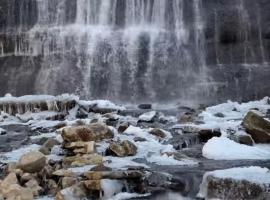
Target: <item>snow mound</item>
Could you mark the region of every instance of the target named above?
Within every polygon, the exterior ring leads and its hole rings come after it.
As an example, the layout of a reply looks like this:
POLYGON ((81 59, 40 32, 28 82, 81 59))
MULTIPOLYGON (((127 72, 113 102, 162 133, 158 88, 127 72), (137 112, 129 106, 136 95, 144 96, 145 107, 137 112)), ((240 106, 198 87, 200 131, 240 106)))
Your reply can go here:
POLYGON ((202 150, 203 156, 209 159, 220 160, 232 160, 251 159, 260 159, 265 160, 269 159, 270 161, 270 145, 261 145, 249 146, 237 143, 225 137, 214 137, 208 141, 204 146, 202 150))
POLYGON ((127 109, 123 106, 120 106, 115 104, 108 100, 97 100, 89 101, 81 100, 77 103, 79 103, 79 105, 86 107, 96 107, 100 109, 104 109, 117 110, 123 110, 127 109))

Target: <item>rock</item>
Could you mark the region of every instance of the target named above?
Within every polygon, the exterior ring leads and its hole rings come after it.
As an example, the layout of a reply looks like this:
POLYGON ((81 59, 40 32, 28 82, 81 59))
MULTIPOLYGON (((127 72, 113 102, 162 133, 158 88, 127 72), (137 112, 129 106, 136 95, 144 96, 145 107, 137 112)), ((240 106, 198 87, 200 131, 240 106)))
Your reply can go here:
POLYGON ((220 113, 216 113, 213 115, 220 118, 224 118, 226 116, 224 114, 219 112, 220 113))
POLYGON ((24 173, 21 177, 21 181, 23 182, 27 182, 31 180, 34 180, 36 178, 30 173, 24 173))
POLYGON ((28 188, 31 189, 32 192, 34 196, 37 196, 41 193, 42 189, 39 185, 37 181, 35 180, 30 180, 24 185, 28 188))
POLYGON ((220 130, 216 129, 201 129, 203 130, 199 130, 198 134, 199 136, 200 142, 206 142, 210 139, 214 137, 220 137, 221 135, 221 134, 220 130))
POLYGON ((77 167, 87 165, 97 165, 102 163, 103 159, 103 157, 97 154, 84 154, 86 155, 78 156, 80 155, 70 157, 66 157, 63 159, 63 163, 66 165, 74 167, 77 167))
POLYGON ((62 136, 65 142, 70 142, 85 141, 83 142, 92 141, 100 141, 104 139, 112 139, 114 136, 113 132, 109 129, 109 127, 103 124, 97 123, 95 123, 88 126, 79 126, 75 127, 65 128, 62 130, 62 136))
POLYGON ((18 163, 18 167, 25 172, 33 173, 38 172, 42 170, 46 164, 46 157, 42 153, 37 151, 33 151, 26 154, 21 157, 18 163))
POLYGON ((3 196, 7 199, 10 200, 28 200, 32 200, 34 199, 33 194, 31 189, 22 187, 21 186, 17 184, 12 184, 14 185, 10 185, 8 189, 3 192, 3 196))
POLYGON ((127 122, 123 122, 125 123, 121 123, 118 127, 117 129, 119 133, 122 133, 129 127, 129 123, 127 122))
POLYGON ((134 144, 129 141, 125 140, 120 144, 114 143, 116 142, 111 143, 107 150, 107 154, 110 155, 114 155, 120 157, 130 156, 134 156, 137 152, 137 148, 134 144))
POLYGON ((62 188, 64 188, 71 187, 71 186, 76 184, 77 182, 77 178, 71 177, 63 177, 61 182, 62 186, 62 188))
POLYGON ((50 179, 48 179, 46 184, 47 190, 48 195, 55 195, 56 194, 58 190, 58 186, 56 182, 54 180, 50 179))
POLYGON ((13 172, 9 174, 8 175, 1 183, 0 188, 0 193, 2 192, 3 194, 5 190, 6 192, 10 186, 14 184, 17 184, 18 182, 18 180, 16 174, 13 172))
POLYGON ((147 141, 145 138, 139 137, 135 137, 134 140, 136 142, 142 142, 147 141))
POLYGON ((256 199, 261 200, 265 199, 270 199, 270 194, 266 191, 270 189, 266 185, 253 183, 246 180, 240 180, 229 178, 220 178, 212 176, 208 176, 206 180, 203 181, 207 182, 205 190, 205 194, 202 195, 207 199, 238 199, 236 200, 256 199))
POLYGON ((160 129, 156 128, 152 129, 149 133, 153 135, 161 138, 165 138, 167 136, 165 132, 160 129))
POLYGON ((155 117, 157 116, 157 112, 155 111, 152 111, 145 113, 139 116, 139 121, 142 122, 153 122, 155 117))
POLYGON ((187 112, 188 113, 183 113, 180 117, 178 121, 180 124, 192 123, 194 120, 192 114, 191 114, 187 112))
POLYGON ((94 141, 86 142, 79 141, 77 142, 73 142, 65 144, 64 148, 65 147, 67 149, 71 149, 76 154, 80 153, 85 154, 90 154, 95 152, 95 147, 94 149, 95 143, 94 141))
POLYGON ((143 177, 143 173, 139 171, 135 170, 131 170, 127 171, 89 171, 84 173, 84 176, 88 178, 86 179, 93 180, 110 179, 128 179, 141 178, 143 177))
POLYGON ((270 122, 266 120, 256 112, 254 111, 249 111, 243 120, 242 126, 246 129, 247 133, 248 133, 252 136, 253 140, 257 143, 270 143, 270 122))
POLYGON ((8 174, 12 172, 15 172, 16 168, 17 170, 17 166, 16 162, 11 162, 7 164, 6 169, 6 173, 8 174))
POLYGON ((62 169, 58 170, 52 173, 52 175, 60 177, 76 177, 76 174, 74 173, 70 170, 67 170, 62 169))
POLYGON ((101 189, 101 181, 99 180, 86 180, 88 181, 84 181, 84 184, 87 189, 87 190, 94 191, 92 190, 96 191, 100 191, 101 189))
POLYGON ((137 106, 139 107, 137 108, 142 109, 152 109, 152 105, 150 104, 141 104, 137 106))
POLYGON ((42 146, 39 151, 45 155, 49 155, 51 151, 51 150, 55 145, 59 145, 59 142, 57 140, 50 138, 42 145, 42 146))
POLYGON ((69 187, 64 189, 57 193, 56 198, 56 200, 71 200, 69 199, 76 200, 87 199, 87 191, 85 187, 83 182, 81 182, 69 187))
POLYGON ((248 146, 253 146, 254 142, 251 136, 249 135, 238 135, 234 140, 239 143, 241 144, 250 145, 248 146))

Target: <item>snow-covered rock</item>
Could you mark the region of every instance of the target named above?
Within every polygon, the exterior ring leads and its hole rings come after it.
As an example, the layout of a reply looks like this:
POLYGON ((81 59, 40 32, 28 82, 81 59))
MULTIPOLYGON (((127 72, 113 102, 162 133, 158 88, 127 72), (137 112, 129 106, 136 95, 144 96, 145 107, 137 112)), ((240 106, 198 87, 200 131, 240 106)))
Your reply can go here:
POLYGON ((218 170, 205 173, 204 178, 203 176, 203 181, 200 187, 200 191, 197 197, 208 199, 235 199, 239 200, 254 199, 254 200, 269 199, 270 197, 270 173, 269 169, 254 166, 254 167, 233 168, 229 169, 222 170, 218 170))
POLYGON ((145 122, 149 122, 153 121, 157 114, 157 112, 155 111, 152 111, 145 113, 139 116, 139 120, 145 122))

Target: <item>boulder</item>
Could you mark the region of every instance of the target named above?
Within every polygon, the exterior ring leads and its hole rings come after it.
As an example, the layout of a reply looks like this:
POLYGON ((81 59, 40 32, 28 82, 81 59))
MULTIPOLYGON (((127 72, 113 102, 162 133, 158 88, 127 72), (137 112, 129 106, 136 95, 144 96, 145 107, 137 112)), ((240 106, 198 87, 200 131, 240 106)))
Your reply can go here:
POLYGON ((18 167, 25 172, 33 173, 41 171, 45 166, 46 164, 46 157, 41 152, 35 151, 33 151, 26 154, 21 157, 18 163, 18 167))
POLYGON ((241 144, 250 145, 248 146, 253 146, 254 142, 251 136, 252 135, 245 134, 247 135, 237 135, 231 138, 232 139, 237 142, 241 144))
POLYGON ((25 183, 25 186, 30 189, 31 189, 32 192, 34 196, 38 196, 42 191, 42 188, 41 188, 36 180, 32 179, 25 183))
POLYGON ((49 155, 51 151, 51 150, 54 146, 59 144, 59 143, 56 139, 50 138, 42 145, 42 146, 39 151, 45 155, 49 155))
POLYGON ((65 144, 64 147, 67 149, 74 150, 72 151, 76 154, 80 153, 83 154, 90 154, 95 152, 95 147, 94 149, 95 143, 94 141, 86 142, 79 141, 77 142, 73 142, 65 144))
POLYGON ((14 185, 10 185, 8 189, 3 192, 3 195, 5 199, 11 200, 15 199, 13 200, 32 200, 34 199, 32 191, 30 188, 26 188, 22 187, 21 186, 17 184, 12 184, 14 185))
POLYGON ((101 181, 99 180, 86 180, 88 181, 84 181, 84 184, 87 189, 87 190, 92 191, 100 191, 101 189, 101 181))
POLYGON ((110 145, 107 150, 107 154, 110 155, 118 156, 119 157, 132 156, 136 155, 137 152, 137 148, 134 144, 127 140, 126 140, 119 144, 114 142, 110 144, 110 145))
POLYGON ((74 173, 70 170, 61 169, 59 170, 58 170, 52 173, 52 175, 60 177, 76 177, 76 174, 74 173))
POLYGON ((69 200, 71 199, 76 200, 87 199, 87 191, 84 185, 85 184, 81 182, 69 187, 64 189, 57 193, 57 194, 55 198, 57 200, 69 200))
POLYGON ((139 121, 142 122, 153 122, 156 116, 157 116, 157 112, 155 111, 152 111, 145 113, 139 116, 139 121))
POLYGON ((121 123, 118 127, 117 129, 119 133, 122 133, 129 127, 129 123, 127 122, 123 122, 125 123, 121 123))
POLYGON ((262 116, 260 116, 258 112, 254 111, 249 111, 243 120, 242 126, 243 124, 243 126, 246 130, 252 137, 255 143, 270 143, 270 121, 265 120, 262 116))
POLYGON ((46 183, 46 186, 48 195, 55 195, 56 194, 58 190, 58 186, 56 182, 54 180, 50 179, 48 179, 46 183))
POLYGON ((165 132, 160 129, 156 128, 155 128, 151 130, 150 131, 149 133, 160 138, 165 138, 167 136, 165 132))
POLYGON ((71 177, 63 177, 61 181, 62 188, 64 188, 71 187, 71 186, 76 184, 77 182, 77 178, 71 177))
POLYGON ((19 183, 18 182, 18 180, 16 174, 13 172, 9 174, 8 175, 1 183, 0 186, 0 193, 8 190, 8 189, 11 185, 19 183))
POLYGON ((112 139, 114 136, 113 132, 110 130, 108 126, 100 123, 94 123, 88 126, 81 126, 65 128, 62 131, 62 138, 63 138, 65 142, 73 142, 82 141, 86 142, 91 141, 100 141, 104 139, 112 139))
POLYGON ((65 157, 63 160, 63 164, 74 167, 77 167, 87 165, 97 165, 102 163, 103 159, 103 157, 97 154, 87 154, 83 155, 78 155, 69 157, 65 157))
POLYGON ((243 200, 250 199, 254 200, 256 199, 261 200, 265 199, 270 199, 270 194, 267 190, 269 191, 270 187, 265 184, 254 183, 247 180, 239 180, 231 178, 221 178, 213 176, 208 176, 204 181, 206 182, 207 180, 207 184, 203 187, 205 187, 205 192, 201 192, 200 197, 202 197, 206 199, 232 199, 243 200))

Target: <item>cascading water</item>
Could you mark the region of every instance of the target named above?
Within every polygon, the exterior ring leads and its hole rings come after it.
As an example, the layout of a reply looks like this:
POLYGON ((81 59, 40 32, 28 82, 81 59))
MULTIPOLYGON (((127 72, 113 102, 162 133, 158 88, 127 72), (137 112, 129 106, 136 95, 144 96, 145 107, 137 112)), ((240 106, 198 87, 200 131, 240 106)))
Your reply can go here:
MULTIPOLYGON (((221 30, 224 26, 219 21, 224 16, 219 13, 219 8, 213 8, 213 15, 208 16, 205 9, 212 5, 204 0, 65 0, 36 0, 24 1, 13 0, 4 5, 9 14, 1 25, 0 49, 2 66, 0 84, 5 84, 4 89, 0 89, 0 93, 9 92, 18 95, 32 93, 40 93, 57 94, 65 92, 75 93, 85 98, 106 98, 114 100, 134 102, 143 101, 161 101, 185 100, 199 102, 205 101, 209 103, 211 98, 215 99, 217 94, 222 93, 220 98, 233 97, 241 98, 239 91, 242 86, 238 76, 233 82, 223 75, 226 52, 219 44, 224 34, 221 30), (214 30, 214 50, 209 37, 214 30), (237 88, 230 94, 230 88, 232 83, 237 88), (213 21, 213 29, 208 27, 209 23, 213 21), (6 69, 10 62, 13 67, 6 69), (212 68, 213 64, 219 67, 212 68)), ((241 36, 245 33, 245 57, 240 63, 245 65, 258 62, 258 57, 256 53, 248 62, 247 56, 251 53, 251 45, 247 42, 251 29, 243 24, 241 36)), ((235 0, 239 6, 237 11, 239 15, 240 23, 245 24, 249 20, 248 11, 241 0, 235 0)), ((267 63, 268 59, 261 32, 258 38, 263 59, 262 63, 267 63)), ((254 78, 247 75, 249 82, 254 78)), ((263 17, 257 17, 257 22, 263 17)), ((254 90, 248 96, 254 95, 254 90)), ((234 47, 230 46, 231 52, 234 47)))

